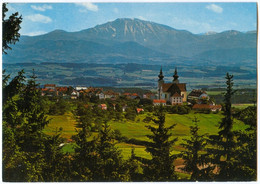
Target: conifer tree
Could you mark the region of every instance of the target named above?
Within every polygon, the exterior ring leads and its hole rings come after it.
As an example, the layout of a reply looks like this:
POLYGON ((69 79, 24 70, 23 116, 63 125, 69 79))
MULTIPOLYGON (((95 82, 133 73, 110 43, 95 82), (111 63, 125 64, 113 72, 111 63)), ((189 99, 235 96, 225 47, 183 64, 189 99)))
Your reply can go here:
POLYGON ((25 86, 24 82, 25 82, 24 70, 20 70, 22 71, 19 71, 17 76, 16 76, 11 80, 9 84, 7 84, 8 80, 10 77, 10 75, 6 75, 4 70, 2 75, 3 79, 3 88, 2 86, 3 94, 3 105, 5 105, 6 101, 9 100, 13 100, 12 97, 21 93, 24 86, 25 86))
POLYGON ((39 89, 39 85, 36 81, 36 76, 33 70, 33 74, 28 81, 21 97, 23 97, 19 101, 19 105, 25 121, 21 125, 17 130, 18 135, 17 138, 17 144, 25 154, 24 176, 25 176, 24 181, 44 181, 43 174, 43 169, 46 165, 46 161, 44 155, 45 148, 44 144, 46 137, 43 131, 44 127, 49 123, 49 121, 43 110, 41 103, 41 98, 39 89))
POLYGON ((95 138, 91 139, 92 134, 91 131, 91 124, 93 120, 91 111, 80 106, 79 106, 76 112, 77 120, 76 128, 79 128, 77 129, 77 133, 76 135, 72 137, 76 144, 75 149, 75 154, 73 155, 72 168, 73 172, 71 174, 71 181, 93 181, 93 174, 94 168, 97 162, 96 140, 95 138))
POLYGON ((211 135, 209 140, 210 144, 212 144, 214 148, 208 149, 208 152, 212 154, 212 163, 217 167, 218 171, 219 171, 215 177, 215 180, 222 181, 224 181, 239 180, 239 176, 237 172, 236 171, 238 167, 238 161, 235 156, 235 151, 237 147, 236 140, 235 142, 234 132, 232 131, 233 123, 232 111, 231 107, 232 103, 231 102, 231 98, 235 91, 232 89, 233 83, 233 75, 229 75, 227 72, 226 77, 226 86, 227 84, 226 92, 224 96, 224 117, 220 123, 218 135, 211 135))
POLYGON ((176 156, 172 155, 171 156, 171 151, 174 144, 177 140, 177 138, 173 139, 171 139, 172 135, 173 134, 168 132, 175 127, 176 123, 169 127, 165 127, 165 115, 163 111, 163 107, 161 106, 156 114, 157 118, 154 118, 153 121, 156 126, 156 127, 150 125, 146 127, 152 132, 152 135, 147 135, 147 136, 152 142, 146 146, 146 151, 151 154, 152 158, 152 159, 148 161, 148 163, 144 168, 144 175, 147 181, 175 181, 177 178, 174 170, 175 166, 174 167, 173 162, 176 158, 176 156))
POLYGON ((2 53, 5 53, 6 55, 6 50, 10 49, 12 48, 8 45, 10 44, 14 44, 18 41, 19 41, 20 34, 19 33, 20 27, 21 29, 20 25, 22 22, 22 17, 21 15, 20 17, 18 12, 13 13, 7 20, 6 17, 6 13, 8 12, 8 8, 6 7, 7 3, 3 3, 2 10, 2 53))
POLYGON ((257 110, 255 106, 250 106, 240 112, 238 116, 238 119, 244 122, 248 127, 245 131, 239 130, 241 131, 236 131, 235 133, 237 137, 239 148, 236 152, 237 159, 239 160, 239 164, 237 170, 239 176, 241 181, 256 181, 257 177, 257 110))
POLYGON ((97 145, 97 151, 98 159, 95 167, 93 180, 96 181, 128 181, 129 179, 125 162, 123 161, 121 153, 115 145, 115 140, 110 128, 105 119, 104 125, 103 123, 103 128, 100 130, 97 145))
POLYGON ((43 174, 43 170, 49 167, 46 155, 46 146, 45 144, 50 138, 43 133, 43 128, 49 123, 41 105, 41 98, 38 87, 39 84, 36 83, 36 77, 34 73, 25 86, 22 82, 25 78, 23 75, 23 70, 4 88, 6 89, 7 99, 4 109, 3 117, 4 125, 4 152, 3 150, 4 157, 4 161, 6 164, 4 167, 4 181, 45 181, 46 179, 43 174), (10 150, 15 151, 11 155, 7 155, 10 150), (16 94, 18 97, 13 98, 16 94), (14 161, 15 157, 17 161, 14 161))
POLYGON ((22 87, 24 86, 24 82, 25 78, 23 70, 19 72, 18 71, 18 75, 12 79, 10 83, 8 83, 8 78, 9 80, 10 75, 5 75, 5 71, 3 74, 3 111, 2 116, 3 124, 2 129, 3 127, 3 148, 2 152, 3 156, 3 181, 21 181, 23 177, 23 174, 18 166, 22 165, 23 161, 23 154, 20 149, 20 148, 17 144, 17 134, 18 136, 17 129, 24 121, 23 116, 19 108, 18 103, 19 96, 22 92, 22 87), (16 95, 18 98, 15 98, 16 95))
POLYGON ((190 132, 191 136, 190 139, 184 139, 185 143, 181 144, 181 146, 185 148, 185 151, 182 151, 180 155, 184 160, 185 167, 182 169, 187 172, 191 172, 191 176, 190 180, 193 181, 206 181, 211 179, 211 175, 213 175, 211 166, 208 162, 207 154, 206 153, 202 153, 202 151, 205 151, 205 148, 207 144, 206 141, 205 134, 203 135, 199 135, 198 133, 199 129, 198 124, 199 120, 195 117, 194 121, 193 119, 194 125, 190 127, 190 132))
POLYGON ((66 167, 67 167, 65 158, 66 159, 70 159, 65 157, 61 149, 63 148, 59 145, 62 143, 62 139, 60 138, 61 132, 61 128, 58 133, 57 131, 54 135, 50 136, 46 136, 46 140, 44 142, 44 147, 45 145, 44 152, 44 158, 46 163, 43 168, 42 173, 44 181, 49 182, 55 182, 64 181, 65 177, 63 176, 66 175, 66 167))
POLYGON ((41 97, 39 87, 39 85, 36 81, 36 77, 37 78, 33 70, 33 74, 31 77, 28 81, 24 91, 22 95, 22 98, 19 105, 21 110, 25 117, 26 121, 21 125, 20 130, 21 139, 23 140, 20 144, 20 145, 24 151, 32 152, 36 152, 44 147, 43 145, 44 135, 43 130, 45 126, 49 123, 49 120, 47 120, 47 117, 44 112, 43 109, 41 102, 41 97))
POLYGON ((139 162, 136 158, 135 151, 134 153, 134 148, 132 148, 131 153, 131 155, 127 162, 128 162, 127 165, 130 178, 130 181, 134 181, 134 182, 138 181, 142 181, 143 179, 143 174, 141 172, 141 166, 139 162))

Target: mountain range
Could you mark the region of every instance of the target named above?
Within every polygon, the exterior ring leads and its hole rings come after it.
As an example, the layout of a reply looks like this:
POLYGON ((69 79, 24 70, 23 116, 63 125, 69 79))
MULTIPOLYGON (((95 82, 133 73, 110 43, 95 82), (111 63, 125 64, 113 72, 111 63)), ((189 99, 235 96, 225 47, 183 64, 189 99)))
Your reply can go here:
POLYGON ((185 30, 178 30, 168 26, 152 22, 135 19, 121 18, 95 27, 76 32, 68 32, 61 30, 56 30, 46 34, 37 36, 21 36, 19 42, 12 46, 13 49, 3 56, 3 63, 39 63, 44 62, 67 63, 132 63, 155 64, 168 64, 179 63, 203 65, 208 63, 216 65, 228 65, 232 64, 247 65, 256 64, 257 52, 256 46, 257 44, 257 31, 251 31, 246 33, 233 30, 221 32, 221 33, 210 32, 203 34, 194 34, 185 30))

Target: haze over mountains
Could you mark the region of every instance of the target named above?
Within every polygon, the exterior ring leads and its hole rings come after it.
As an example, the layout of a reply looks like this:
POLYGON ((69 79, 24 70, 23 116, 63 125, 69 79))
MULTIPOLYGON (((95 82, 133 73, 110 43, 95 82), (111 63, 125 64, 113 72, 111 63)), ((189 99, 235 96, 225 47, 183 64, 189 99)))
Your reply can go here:
POLYGON ((117 19, 114 21, 110 22, 77 32, 68 32, 61 30, 56 30, 47 34, 38 36, 21 36, 20 41, 12 47, 13 51, 8 51, 8 55, 3 55, 3 63, 39 63, 44 62, 67 63, 132 63, 155 64, 172 64, 181 63, 201 65, 209 63, 215 65, 227 65, 231 64, 246 65, 256 65, 256 46, 257 36, 256 31, 252 31, 244 33, 233 30, 220 33, 210 32, 206 34, 193 34, 185 30, 179 30, 163 25, 152 22, 135 19, 117 19))

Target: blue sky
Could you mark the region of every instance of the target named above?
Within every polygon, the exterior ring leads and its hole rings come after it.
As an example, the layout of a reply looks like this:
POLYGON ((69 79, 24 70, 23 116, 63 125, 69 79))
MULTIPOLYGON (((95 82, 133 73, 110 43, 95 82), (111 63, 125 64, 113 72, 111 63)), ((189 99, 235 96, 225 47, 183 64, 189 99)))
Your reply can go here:
POLYGON ((208 3, 158 3, 103 3, 89 3, 8 3, 9 12, 13 12, 17 11, 22 15, 23 19, 20 33, 23 35, 37 35, 46 33, 58 29, 64 30, 70 32, 78 31, 89 28, 120 18, 137 18, 167 25, 176 29, 187 30, 195 34, 211 31, 220 32, 228 30, 249 31, 256 30, 257 24, 257 8, 255 2, 247 3, 208 3))

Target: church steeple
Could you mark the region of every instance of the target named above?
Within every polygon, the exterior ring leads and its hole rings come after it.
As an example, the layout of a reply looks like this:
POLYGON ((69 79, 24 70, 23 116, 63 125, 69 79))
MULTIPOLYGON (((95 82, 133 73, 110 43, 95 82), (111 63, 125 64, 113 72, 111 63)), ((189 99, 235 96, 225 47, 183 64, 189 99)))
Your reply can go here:
POLYGON ((164 77, 163 74, 162 69, 162 65, 160 71, 160 72, 158 76, 159 80, 157 81, 162 81, 164 77))
POLYGON ((177 67, 175 67, 175 71, 173 76, 174 80, 173 78, 173 83, 179 83, 178 77, 179 79, 179 77, 177 73, 177 67))
POLYGON ((163 78, 164 78, 162 70, 162 65, 160 71, 160 72, 158 76, 159 80, 158 78, 158 99, 161 99, 162 97, 162 96, 163 90, 162 92, 163 88, 162 90, 164 82, 163 78))

